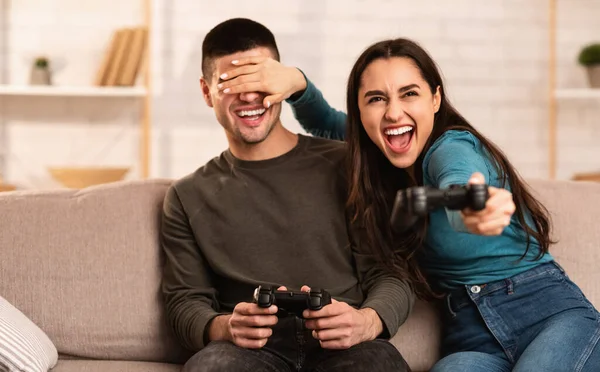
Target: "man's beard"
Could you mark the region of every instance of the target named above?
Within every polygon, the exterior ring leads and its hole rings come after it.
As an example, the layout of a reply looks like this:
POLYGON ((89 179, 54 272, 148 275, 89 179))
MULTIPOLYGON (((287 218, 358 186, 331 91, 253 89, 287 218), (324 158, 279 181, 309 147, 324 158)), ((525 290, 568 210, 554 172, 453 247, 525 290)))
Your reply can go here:
POLYGON ((252 145, 260 143, 264 141, 269 135, 275 127, 274 123, 270 123, 269 127, 267 128, 262 136, 256 136, 256 133, 250 133, 249 135, 243 132, 239 127, 235 127, 235 131, 236 135, 244 144, 248 145, 252 145))

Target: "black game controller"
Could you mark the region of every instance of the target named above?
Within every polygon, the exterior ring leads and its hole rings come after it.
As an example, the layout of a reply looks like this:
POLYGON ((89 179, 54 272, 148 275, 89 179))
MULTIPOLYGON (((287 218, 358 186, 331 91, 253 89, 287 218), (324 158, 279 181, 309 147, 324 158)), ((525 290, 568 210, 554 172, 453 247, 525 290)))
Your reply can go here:
POLYGON ((308 292, 281 290, 277 290, 271 287, 265 286, 260 286, 254 290, 253 302, 262 308, 267 308, 275 304, 278 308, 278 316, 295 315, 300 318, 303 318, 302 314, 305 309, 318 310, 331 303, 331 297, 329 293, 322 289, 312 289, 308 292))
POLYGON ((484 184, 462 185, 453 185, 445 189, 438 189, 427 186, 421 186, 404 189, 397 192, 391 216, 391 223, 394 230, 401 233, 413 226, 418 220, 437 208, 445 207, 451 210, 461 210, 466 208, 470 208, 474 210, 483 210, 489 197, 488 186, 484 184))

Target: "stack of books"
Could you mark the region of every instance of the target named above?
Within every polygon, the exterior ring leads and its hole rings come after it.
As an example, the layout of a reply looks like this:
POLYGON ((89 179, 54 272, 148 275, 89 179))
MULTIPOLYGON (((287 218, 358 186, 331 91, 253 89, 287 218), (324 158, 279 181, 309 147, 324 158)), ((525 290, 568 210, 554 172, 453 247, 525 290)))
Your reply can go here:
POLYGON ((94 86, 134 86, 137 80, 138 76, 142 70, 141 66, 146 62, 144 57, 148 41, 148 33, 146 27, 128 27, 115 30, 110 41, 102 62, 96 76, 94 86))

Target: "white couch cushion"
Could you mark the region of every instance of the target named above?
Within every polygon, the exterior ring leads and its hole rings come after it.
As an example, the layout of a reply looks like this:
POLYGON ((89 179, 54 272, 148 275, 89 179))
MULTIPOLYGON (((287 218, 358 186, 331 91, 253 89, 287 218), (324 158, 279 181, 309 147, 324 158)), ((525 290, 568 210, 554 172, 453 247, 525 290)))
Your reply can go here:
POLYGON ((58 354, 56 347, 45 333, 25 315, 1 296, 0 297, 0 371, 15 372, 46 372, 52 368, 57 364, 58 354))

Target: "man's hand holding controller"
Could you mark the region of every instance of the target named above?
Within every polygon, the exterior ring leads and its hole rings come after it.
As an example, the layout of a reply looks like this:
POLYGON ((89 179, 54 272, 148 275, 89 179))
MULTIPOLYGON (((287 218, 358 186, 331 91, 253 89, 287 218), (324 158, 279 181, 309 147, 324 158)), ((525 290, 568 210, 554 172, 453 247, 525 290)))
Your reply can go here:
MULTIPOLYGON (((275 304, 267 308, 262 308, 254 303, 241 302, 236 305, 231 315, 219 315, 210 323, 209 330, 209 341, 223 340, 232 342, 236 345, 244 348, 253 349, 259 349, 265 346, 269 338, 272 334, 272 327, 276 325, 278 321, 277 313, 278 309, 275 304)), ((285 290, 283 286, 278 289, 285 290)))

